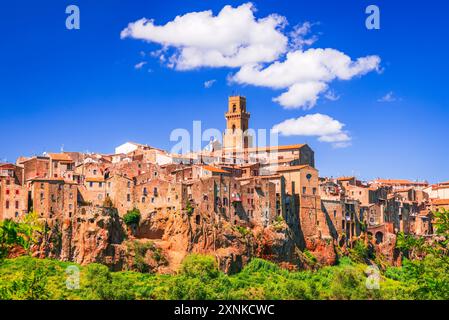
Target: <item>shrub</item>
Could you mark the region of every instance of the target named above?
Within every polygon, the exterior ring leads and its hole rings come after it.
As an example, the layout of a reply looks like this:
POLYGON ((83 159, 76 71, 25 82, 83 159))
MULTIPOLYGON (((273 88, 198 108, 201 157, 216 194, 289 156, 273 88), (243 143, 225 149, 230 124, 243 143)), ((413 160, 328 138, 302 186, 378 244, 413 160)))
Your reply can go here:
POLYGON ((219 272, 217 263, 214 257, 205 255, 192 254, 187 256, 182 263, 181 270, 182 274, 188 277, 202 279, 200 280, 205 281, 219 277, 219 272))
POLYGON ((127 212, 124 216, 124 221, 127 226, 135 226, 139 224, 141 217, 141 215, 139 209, 135 208, 134 209, 127 212))

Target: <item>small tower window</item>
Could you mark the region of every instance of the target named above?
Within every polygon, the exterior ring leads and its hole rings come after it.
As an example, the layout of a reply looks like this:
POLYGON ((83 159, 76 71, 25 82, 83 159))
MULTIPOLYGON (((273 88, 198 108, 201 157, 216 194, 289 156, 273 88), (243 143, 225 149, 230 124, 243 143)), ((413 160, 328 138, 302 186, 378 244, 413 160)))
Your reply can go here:
POLYGON ((236 104, 233 104, 232 109, 232 110, 234 114, 237 110, 237 108, 236 104))

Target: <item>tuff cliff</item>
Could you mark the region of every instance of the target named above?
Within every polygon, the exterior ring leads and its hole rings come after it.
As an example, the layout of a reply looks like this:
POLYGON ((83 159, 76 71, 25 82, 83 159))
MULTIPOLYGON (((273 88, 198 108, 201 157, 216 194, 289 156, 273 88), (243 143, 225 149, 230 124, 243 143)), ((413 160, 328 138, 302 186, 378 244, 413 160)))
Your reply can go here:
POLYGON ((171 213, 156 211, 142 216, 138 225, 126 226, 115 209, 90 206, 83 206, 74 217, 46 219, 42 221, 45 225, 45 231, 38 237, 38 242, 33 248, 34 256, 42 258, 51 258, 83 264, 100 263, 107 265, 113 270, 136 270, 146 272, 172 273, 177 271, 180 264, 186 255, 190 253, 208 254, 215 256, 221 269, 228 273, 238 272, 252 257, 259 257, 273 261, 292 269, 306 267, 309 262, 303 252, 308 252, 321 264, 333 264, 337 258, 332 243, 317 236, 308 238, 301 234, 300 227, 296 220, 290 221, 279 220, 268 227, 257 225, 238 226, 231 223, 224 215, 206 212, 199 215, 188 214, 185 210, 171 213))

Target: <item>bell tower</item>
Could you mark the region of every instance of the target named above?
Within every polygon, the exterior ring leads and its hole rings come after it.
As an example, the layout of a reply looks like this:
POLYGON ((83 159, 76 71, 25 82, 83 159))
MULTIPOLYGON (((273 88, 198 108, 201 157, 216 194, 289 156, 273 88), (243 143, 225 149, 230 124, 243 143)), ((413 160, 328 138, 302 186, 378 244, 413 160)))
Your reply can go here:
POLYGON ((249 123, 250 113, 247 112, 246 107, 246 98, 242 96, 230 96, 228 102, 228 111, 225 115, 227 125, 223 140, 225 149, 232 149, 236 150, 250 147, 252 143, 250 137, 246 134, 249 127, 249 123))

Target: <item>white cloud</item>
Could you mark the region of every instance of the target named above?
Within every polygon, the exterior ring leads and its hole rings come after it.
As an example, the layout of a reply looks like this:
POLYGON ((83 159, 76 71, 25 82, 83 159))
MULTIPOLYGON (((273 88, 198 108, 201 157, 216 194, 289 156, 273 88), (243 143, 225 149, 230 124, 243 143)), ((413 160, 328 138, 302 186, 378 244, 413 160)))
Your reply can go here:
POLYGON ((210 80, 204 82, 204 86, 206 89, 210 88, 215 84, 216 80, 214 79, 210 80))
POLYGON ((254 16, 255 7, 250 2, 235 8, 227 5, 215 17, 211 10, 199 12, 193 12, 180 16, 164 25, 155 25, 154 20, 142 19, 130 24, 121 33, 121 37, 139 39, 161 44, 164 48, 173 47, 175 51, 171 57, 171 66, 179 70, 185 70, 203 67, 238 67, 250 63, 270 62, 275 60, 286 51, 288 44, 288 38, 281 32, 286 24, 286 18, 273 14, 257 20, 254 16))
POLYGON ((338 95, 333 91, 330 90, 326 92, 324 96, 327 99, 331 101, 338 101, 340 99, 340 95, 338 95))
POLYGON ((290 39, 290 45, 291 49, 295 50, 298 49, 302 49, 306 46, 310 46, 318 40, 318 38, 316 35, 312 35, 310 38, 306 38, 306 37, 311 31, 313 24, 309 22, 305 22, 301 25, 297 25, 292 29, 294 30, 289 33, 290 39))
POLYGON ((299 105, 303 106, 304 109, 309 109, 314 107, 318 99, 319 94, 323 91, 327 89, 327 85, 325 83, 317 81, 309 81, 311 82, 297 83, 292 85, 286 92, 282 94, 278 97, 273 99, 273 101, 277 102, 283 106, 287 109, 295 109, 299 105))
POLYGON ((147 63, 148 62, 143 61, 138 63, 133 67, 137 70, 139 70, 143 68, 147 63))
POLYGON ((395 96, 393 92, 391 91, 389 92, 384 96, 382 98, 378 99, 378 102, 394 102, 398 100, 395 96))
POLYGON ((287 30, 288 21, 285 17, 273 14, 263 18, 255 18, 255 6, 251 2, 234 7, 227 5, 215 16, 212 11, 193 12, 178 16, 164 25, 156 25, 154 21, 145 18, 131 23, 121 33, 121 38, 132 38, 160 44, 161 48, 149 54, 159 59, 162 64, 177 70, 187 70, 205 67, 226 67, 239 69, 227 79, 232 83, 264 87, 285 91, 272 100, 289 109, 301 108, 312 109, 323 94, 329 100, 337 99, 337 96, 327 93, 331 82, 337 80, 347 80, 375 71, 381 72, 380 58, 374 55, 354 59, 335 49, 330 48, 322 49, 316 48, 304 49, 316 41, 317 37, 309 34, 314 24, 305 22, 287 30))
POLYGON ((337 120, 334 119, 329 116, 317 113, 319 114, 311 114, 301 117, 286 120, 272 127, 272 130, 276 133, 286 136, 314 136, 318 137, 318 140, 322 142, 332 143, 334 147, 339 148, 346 147, 350 145, 351 138, 348 133, 343 130, 345 125, 337 120))
POLYGON ((231 81, 241 84, 248 84, 276 89, 288 89, 288 91, 274 100, 287 108, 302 108, 307 109, 314 106, 320 94, 327 90, 327 84, 336 79, 343 80, 349 80, 356 76, 360 76, 372 71, 378 70, 380 63, 380 58, 377 56, 370 56, 359 58, 354 61, 348 56, 338 50, 332 49, 309 49, 305 51, 299 50, 288 53, 286 59, 282 62, 277 61, 265 68, 258 64, 249 64, 242 67, 235 75, 231 77, 231 81), (306 86, 310 89, 312 82, 315 90, 309 90, 307 94, 299 94, 297 88, 302 86, 306 86), (284 100, 286 94, 289 98, 284 100))

